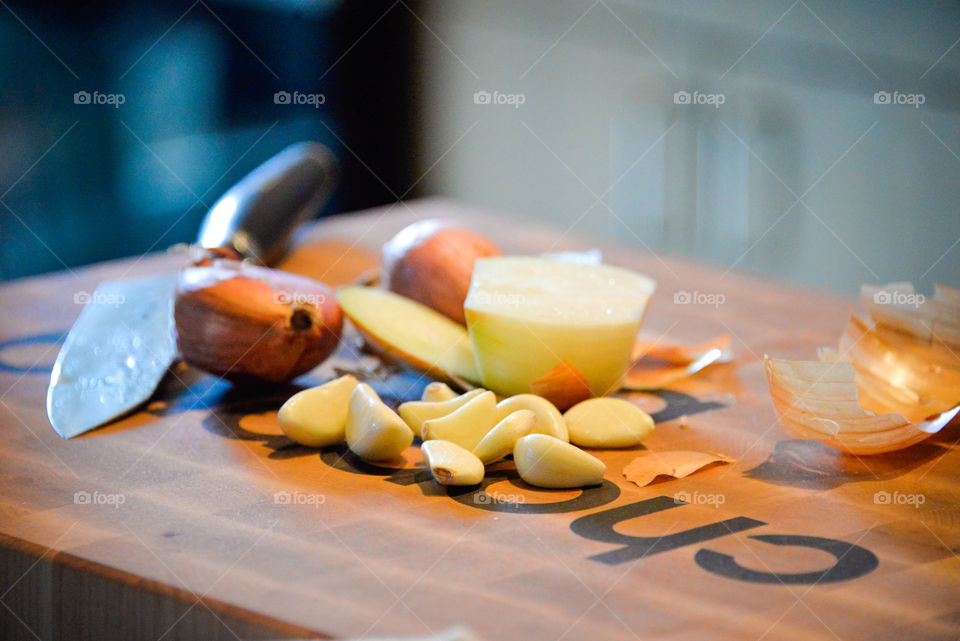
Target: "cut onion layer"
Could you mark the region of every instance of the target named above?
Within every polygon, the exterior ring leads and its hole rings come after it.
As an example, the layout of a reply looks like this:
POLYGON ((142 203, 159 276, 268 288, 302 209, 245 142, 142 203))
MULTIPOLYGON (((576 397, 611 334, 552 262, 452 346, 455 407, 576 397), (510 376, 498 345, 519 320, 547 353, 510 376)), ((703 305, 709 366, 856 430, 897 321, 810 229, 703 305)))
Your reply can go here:
POLYGON ((784 428, 801 438, 816 440, 835 448, 857 455, 876 454, 901 449, 919 442, 938 431, 957 415, 960 407, 956 407, 923 421, 912 422, 899 413, 877 414, 862 407, 859 401, 855 369, 851 363, 842 361, 829 362, 777 360, 766 357, 764 362, 774 404, 784 428))
POLYGON ((911 284, 893 284, 878 288, 866 286, 862 289, 862 301, 873 321, 872 326, 862 319, 852 317, 840 344, 838 358, 853 363, 863 408, 879 413, 896 412, 915 422, 945 411, 960 403, 960 291, 937 284, 932 300, 916 295, 911 284))
MULTIPOLYGON (((920 344, 942 347, 956 351, 960 349, 960 290, 940 284, 934 285, 934 296, 929 299, 916 293, 911 283, 894 283, 878 287, 866 285, 861 288, 861 300, 878 327, 884 327, 910 336, 920 344)), ((953 367, 959 367, 954 360, 953 367)))
POLYGON ((902 449, 919 442, 946 426, 960 410, 960 290, 936 284, 932 299, 918 295, 910 283, 895 283, 879 287, 863 286, 861 300, 873 322, 852 316, 837 350, 825 347, 818 349, 819 363, 764 358, 767 377, 775 407, 785 429, 802 438, 815 440, 853 454, 876 454, 902 449))

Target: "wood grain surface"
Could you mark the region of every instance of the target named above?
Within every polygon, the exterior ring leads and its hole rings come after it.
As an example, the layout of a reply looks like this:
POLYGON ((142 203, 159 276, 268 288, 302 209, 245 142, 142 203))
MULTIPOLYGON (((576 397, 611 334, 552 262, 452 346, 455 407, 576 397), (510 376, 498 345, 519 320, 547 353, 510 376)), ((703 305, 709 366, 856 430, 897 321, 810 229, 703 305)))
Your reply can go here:
POLYGON ((508 463, 494 467, 479 490, 446 491, 425 476, 417 447, 407 450, 404 463, 381 467, 363 464, 338 447, 321 452, 295 446, 276 427, 276 409, 293 391, 347 370, 362 373, 391 403, 419 395, 426 380, 377 365, 348 334, 335 358, 289 387, 240 390, 212 377, 177 366, 145 409, 72 441, 62 440, 48 424, 43 406, 50 368, 62 337, 80 311, 77 292, 92 292, 100 280, 176 269, 182 256, 156 255, 6 283, 0 295, 0 639, 195 639, 426 636, 463 623, 484 639, 748 639, 940 640, 960 638, 960 516, 956 425, 903 452, 861 459, 788 436, 777 423, 762 370, 762 355, 813 359, 818 345, 835 345, 855 304, 837 298, 533 224, 523 224, 441 200, 420 201, 326 220, 303 232, 287 266, 336 286, 376 267, 376 248, 406 224, 426 217, 454 217, 500 241, 509 254, 600 247, 606 261, 645 272, 660 283, 644 324, 644 332, 690 343, 729 333, 736 358, 662 392, 631 395, 659 421, 645 445, 651 451, 686 449, 721 453, 735 460, 679 480, 662 480, 642 489, 626 481, 620 472, 641 450, 598 451, 609 468, 605 485, 583 491, 542 491, 521 483, 508 463), (679 304, 678 292, 690 292, 692 304, 679 304))

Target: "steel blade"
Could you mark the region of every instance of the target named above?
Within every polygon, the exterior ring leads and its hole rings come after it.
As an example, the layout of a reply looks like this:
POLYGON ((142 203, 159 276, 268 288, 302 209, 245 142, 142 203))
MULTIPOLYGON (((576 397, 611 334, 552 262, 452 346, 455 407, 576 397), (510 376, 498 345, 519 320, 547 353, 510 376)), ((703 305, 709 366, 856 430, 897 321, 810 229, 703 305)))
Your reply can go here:
POLYGON ((47 396, 47 413, 52 426, 63 438, 72 438, 132 410, 150 398, 176 356, 172 311, 176 274, 102 282, 90 297, 67 337, 54 364, 47 396))

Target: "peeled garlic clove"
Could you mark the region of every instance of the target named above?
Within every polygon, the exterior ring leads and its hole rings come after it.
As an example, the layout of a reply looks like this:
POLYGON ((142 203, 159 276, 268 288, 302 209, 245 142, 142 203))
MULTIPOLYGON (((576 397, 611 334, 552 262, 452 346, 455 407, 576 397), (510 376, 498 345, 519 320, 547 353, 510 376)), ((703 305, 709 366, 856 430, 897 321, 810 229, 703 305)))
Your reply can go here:
POLYGON ((616 448, 631 447, 638 444, 654 431, 654 421, 648 414, 632 403, 623 399, 606 397, 586 400, 574 406, 563 415, 569 432, 570 442, 581 447, 602 448, 616 448))
POLYGON ((449 400, 440 402, 420 401, 410 401, 399 406, 398 413, 413 431, 422 435, 422 426, 424 421, 441 417, 450 414, 486 391, 482 389, 475 389, 449 400))
POLYGON ((485 471, 483 463, 471 452, 452 442, 441 440, 431 440, 423 444, 421 449, 428 467, 437 482, 444 485, 474 485, 479 483, 483 480, 485 471))
POLYGON ((485 464, 489 464, 498 460, 511 453, 517 440, 531 432, 537 422, 536 414, 530 410, 518 410, 505 418, 489 431, 473 449, 473 453, 485 464))
POLYGON ((401 231, 383 247, 381 266, 381 281, 384 288, 418 302, 437 311, 462 325, 465 324, 464 303, 470 284, 474 263, 478 258, 502 255, 501 251, 493 241, 472 231, 453 227, 454 223, 440 220, 423 220, 412 224, 401 231))
POLYGON ((310 447, 323 447, 339 443, 344 441, 351 394, 358 384, 357 379, 348 374, 317 387, 310 388, 299 392, 286 401, 279 411, 278 416, 279 426, 288 437, 300 444, 310 447))
POLYGON ((179 351, 186 362, 207 372, 233 380, 254 378, 272 382, 287 381, 315 367, 332 353, 339 343, 342 318, 334 293, 325 285, 301 276, 231 260, 218 259, 209 264, 186 268, 179 273, 174 306, 174 317, 179 351))
POLYGON ((422 402, 441 402, 451 400, 458 396, 447 384, 440 382, 432 382, 425 387, 421 398, 422 402))
POLYGON ((569 441, 568 430, 564 418, 556 407, 547 399, 531 394, 521 394, 507 398, 497 405, 497 413, 496 420, 500 421, 518 410, 525 409, 533 411, 537 417, 537 423, 534 432, 553 436, 563 441, 569 441))
POLYGON ((525 482, 538 487, 557 489, 564 488, 573 488, 601 484, 606 467, 605 464, 593 456, 568 443, 554 437, 542 434, 530 434, 519 439, 514 448, 514 460, 520 476, 525 482))
POLYGON ((375 461, 397 457, 412 443, 414 434, 403 420, 384 403, 369 385, 361 383, 356 386, 350 397, 348 414, 345 431, 346 440, 350 449, 363 459, 375 461))
POLYGON ((424 441, 436 439, 450 441, 468 450, 472 450, 491 429, 495 425, 496 403, 494 392, 484 391, 455 411, 445 416, 425 421, 422 425, 422 431, 421 435, 424 441))

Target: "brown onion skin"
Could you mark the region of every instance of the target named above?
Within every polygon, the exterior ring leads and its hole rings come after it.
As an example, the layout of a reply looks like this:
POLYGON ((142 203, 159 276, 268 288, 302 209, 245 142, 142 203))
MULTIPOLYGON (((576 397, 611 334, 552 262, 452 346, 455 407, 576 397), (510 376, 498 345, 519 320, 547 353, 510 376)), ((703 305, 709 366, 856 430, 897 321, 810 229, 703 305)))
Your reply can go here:
POLYGON ((323 284, 301 276, 227 260, 215 260, 210 264, 185 268, 179 275, 174 308, 177 343, 183 360, 194 367, 235 382, 263 381, 277 383, 288 381, 314 368, 336 350, 342 326, 342 315, 332 290, 323 284))
POLYGON ((412 299, 444 315, 461 324, 465 324, 463 305, 469 289, 474 263, 479 258, 502 255, 500 248, 489 238, 469 230, 457 228, 446 222, 437 220, 426 220, 412 224, 403 230, 384 246, 381 273, 382 284, 389 290, 412 299))

